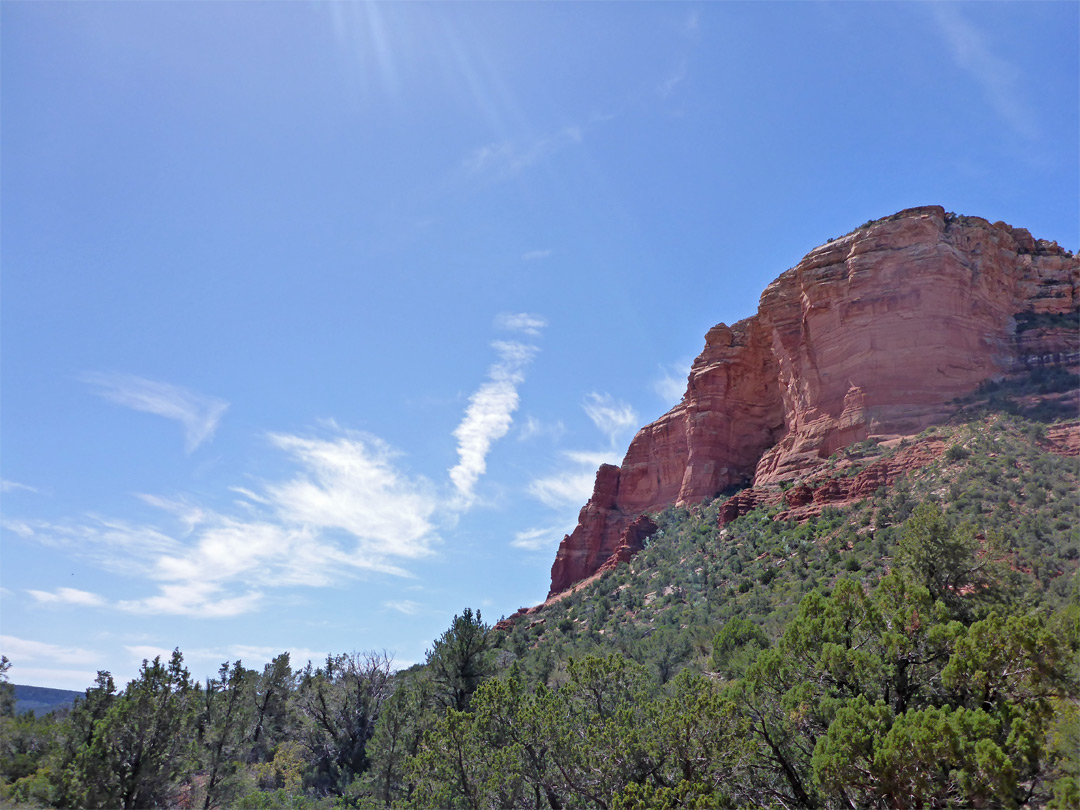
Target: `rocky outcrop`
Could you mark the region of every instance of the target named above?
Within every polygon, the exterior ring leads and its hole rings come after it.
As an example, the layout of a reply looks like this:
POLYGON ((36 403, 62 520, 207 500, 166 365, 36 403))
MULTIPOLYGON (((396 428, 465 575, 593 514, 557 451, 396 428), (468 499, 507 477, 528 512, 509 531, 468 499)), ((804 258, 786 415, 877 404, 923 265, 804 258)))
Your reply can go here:
POLYGON ((628 528, 644 513, 675 504, 693 504, 744 484, 762 486, 807 476, 838 449, 869 438, 885 439, 917 433, 954 412, 953 399, 966 395, 984 381, 1040 365, 1074 365, 1080 362, 1080 261, 1056 245, 999 222, 948 214, 939 206, 902 210, 817 248, 765 289, 756 315, 731 326, 720 324, 707 333, 705 347, 691 368, 686 392, 680 404, 636 434, 620 468, 605 464, 598 472, 593 496, 580 513, 578 527, 562 541, 552 568, 551 596, 598 572, 626 544, 628 528))
POLYGON ((902 478, 938 460, 945 451, 945 443, 941 438, 933 437, 915 441, 884 458, 871 461, 863 465, 856 464, 834 475, 825 469, 810 475, 787 491, 768 486, 747 488, 726 501, 720 509, 719 522, 722 526, 760 506, 776 504, 785 507, 773 517, 779 521, 789 520, 800 521, 819 514, 826 506, 843 507, 872 496, 880 489, 890 487, 902 478))
POLYGON ((1049 451, 1059 455, 1072 457, 1080 456, 1080 423, 1067 423, 1048 426, 1042 445, 1049 451))

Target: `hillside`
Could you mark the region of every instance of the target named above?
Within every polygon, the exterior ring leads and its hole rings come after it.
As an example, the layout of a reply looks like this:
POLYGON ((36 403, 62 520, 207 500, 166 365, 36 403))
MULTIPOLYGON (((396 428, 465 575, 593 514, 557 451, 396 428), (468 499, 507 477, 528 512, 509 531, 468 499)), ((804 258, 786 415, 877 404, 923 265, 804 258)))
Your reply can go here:
POLYGON ((640 516, 672 506, 695 505, 740 487, 768 488, 818 474, 837 450, 862 442, 892 442, 948 420, 980 386, 1005 383, 1033 372, 1075 371, 1080 359, 1080 260, 1054 243, 1035 239, 1026 230, 929 207, 910 209, 866 224, 815 249, 764 289, 756 314, 729 327, 721 323, 707 333, 705 348, 694 362, 681 403, 636 434, 620 467, 605 464, 598 472, 592 497, 581 511, 577 528, 563 539, 552 567, 549 598, 638 551, 646 533, 640 516))
POLYGON ((779 633, 794 614, 802 597, 815 589, 829 590, 839 578, 852 578, 871 586, 890 570, 901 527, 919 503, 938 503, 952 527, 968 523, 984 550, 1008 572, 1010 599, 1026 605, 1063 605, 1075 583, 1080 547, 1080 421, 1039 421, 1014 414, 1025 402, 1029 412, 1074 415, 1080 410, 1076 376, 1055 375, 1056 385, 1047 385, 1040 371, 1013 382, 1011 398, 998 385, 990 396, 973 395, 950 422, 894 442, 864 441, 835 452, 813 476, 769 489, 749 489, 691 506, 673 506, 649 515, 657 527, 637 556, 499 624, 507 633, 502 644, 544 681, 571 656, 599 650, 618 651, 668 677, 684 665, 706 668, 716 628, 734 618, 747 619, 773 633, 779 633))
POLYGON ((39 715, 43 715, 56 710, 70 708, 76 699, 82 696, 82 692, 52 688, 13 684, 15 701, 15 711, 19 714, 32 711, 39 715))

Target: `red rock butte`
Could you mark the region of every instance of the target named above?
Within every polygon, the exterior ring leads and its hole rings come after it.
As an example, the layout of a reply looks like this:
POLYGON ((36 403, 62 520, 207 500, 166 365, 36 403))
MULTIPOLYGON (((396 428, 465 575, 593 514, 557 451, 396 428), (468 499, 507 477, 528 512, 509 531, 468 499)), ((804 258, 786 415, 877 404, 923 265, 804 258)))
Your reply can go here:
POLYGON ((761 486, 804 477, 840 448, 870 438, 885 439, 914 434, 954 413, 953 401, 988 381, 1040 365, 1071 366, 1080 362, 1080 260, 1053 242, 1034 239, 1026 229, 947 213, 939 205, 908 209, 871 223, 815 249, 764 289, 756 315, 729 326, 720 323, 707 332, 705 347, 692 365, 682 402, 636 434, 620 467, 605 465, 599 468, 591 500, 580 511, 578 526, 561 543, 553 565, 549 598, 640 550, 650 524, 638 518, 669 506, 695 504, 742 485, 761 486))

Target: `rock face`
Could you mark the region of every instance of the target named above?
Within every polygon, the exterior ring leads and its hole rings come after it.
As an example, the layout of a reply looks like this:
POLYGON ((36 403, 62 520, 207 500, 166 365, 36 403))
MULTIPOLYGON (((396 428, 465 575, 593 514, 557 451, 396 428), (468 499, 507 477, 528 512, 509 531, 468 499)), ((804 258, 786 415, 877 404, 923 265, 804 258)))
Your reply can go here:
POLYGON ((836 450, 866 439, 912 435, 952 414, 952 401, 986 381, 1039 365, 1076 365, 1080 358, 1080 261, 1056 245, 999 222, 948 214, 939 206, 903 210, 817 248, 765 289, 756 315, 732 325, 719 324, 707 333, 705 348, 693 364, 682 402, 636 434, 620 467, 605 465, 599 469, 593 496, 581 511, 577 528, 562 541, 552 568, 551 596, 598 571, 619 551, 622 558, 644 539, 631 525, 644 513, 675 504, 693 504, 743 484, 766 485, 805 476, 836 450))
POLYGON ((778 504, 787 507, 775 515, 775 520, 791 520, 800 521, 819 514, 825 506, 842 507, 873 495, 882 487, 889 487, 911 472, 923 468, 939 458, 945 452, 945 444, 939 437, 918 440, 888 457, 870 462, 851 477, 831 477, 826 470, 811 474, 786 492, 777 487, 747 488, 727 500, 721 507, 719 522, 724 525, 762 505, 778 504))

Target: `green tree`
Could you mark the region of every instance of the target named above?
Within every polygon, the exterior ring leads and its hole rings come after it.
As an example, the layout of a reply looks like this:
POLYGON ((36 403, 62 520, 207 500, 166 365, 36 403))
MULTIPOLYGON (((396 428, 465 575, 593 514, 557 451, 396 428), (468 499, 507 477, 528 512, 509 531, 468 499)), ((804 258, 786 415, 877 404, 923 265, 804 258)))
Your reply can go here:
POLYGON ((294 695, 294 709, 300 721, 296 736, 307 751, 311 770, 308 781, 317 792, 343 795, 354 779, 366 771, 368 764, 366 747, 374 732, 376 722, 384 702, 391 693, 391 660, 386 653, 368 652, 328 656, 323 667, 313 668, 310 664, 300 672, 297 689, 294 695))
POLYGON ((8 673, 12 664, 6 655, 0 655, 0 717, 14 717, 15 713, 15 704, 14 687, 9 681, 8 673))
POLYGON ((466 608, 461 615, 455 615, 451 625, 434 643, 432 649, 428 651, 426 661, 437 689, 437 697, 446 707, 465 712, 469 707, 472 695, 480 684, 494 672, 494 664, 490 641, 490 627, 483 623, 479 609, 474 614, 471 608, 466 608))
POLYGON ((252 763, 266 762, 273 758, 275 746, 286 737, 289 724, 289 703, 295 680, 291 667, 289 652, 284 652, 265 665, 263 671, 254 684, 252 733, 248 759, 252 763))
POLYGON ((175 650, 168 664, 163 664, 159 656, 152 662, 144 661, 138 678, 130 682, 122 694, 108 701, 111 678, 105 673, 105 683, 98 684, 104 693, 95 695, 97 706, 87 706, 87 719, 107 704, 104 712, 89 728, 89 740, 77 749, 68 772, 68 802, 81 807, 137 808, 163 806, 173 802, 178 791, 180 776, 190 770, 194 729, 192 725, 192 699, 199 686, 192 683, 179 650, 175 650))
POLYGON ((513 665, 505 678, 488 680, 477 689, 470 713, 448 709, 425 740, 420 752, 409 764, 417 780, 416 802, 423 807, 512 807, 551 810, 576 807, 608 808, 616 801, 652 801, 658 797, 714 807, 729 805, 726 787, 735 781, 749 748, 747 723, 711 680, 684 670, 661 693, 646 669, 617 655, 568 661, 566 681, 555 691, 540 683, 531 691, 526 686, 520 669, 513 665))
POLYGON ((735 618, 728 621, 714 639, 710 662, 714 671, 728 679, 732 679, 741 676, 760 651, 770 646, 769 639, 760 627, 742 618, 735 618))
POLYGON ((974 527, 969 522, 952 528, 939 506, 929 502, 918 505, 905 523, 895 555, 897 567, 918 584, 926 588, 934 599, 944 602, 954 617, 967 623, 978 617, 988 603, 1003 603, 1009 596, 1009 575, 997 558, 1002 555, 997 543, 986 540, 986 548, 982 549, 974 527))
POLYGON ((408 759, 417 755, 425 733, 433 726, 437 719, 434 709, 432 682, 425 674, 398 675, 395 680, 393 692, 383 705, 372 737, 366 746, 369 765, 366 782, 368 792, 380 806, 389 807, 400 802, 408 802, 415 788, 415 781, 409 778, 406 768, 408 759))
POLYGON ((221 665, 217 678, 208 678, 199 705, 198 734, 202 764, 205 775, 203 810, 221 806, 235 796, 235 777, 250 746, 253 728, 254 690, 257 673, 244 669, 239 659, 231 667, 227 661, 221 665))

